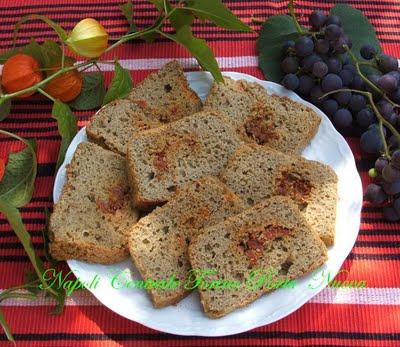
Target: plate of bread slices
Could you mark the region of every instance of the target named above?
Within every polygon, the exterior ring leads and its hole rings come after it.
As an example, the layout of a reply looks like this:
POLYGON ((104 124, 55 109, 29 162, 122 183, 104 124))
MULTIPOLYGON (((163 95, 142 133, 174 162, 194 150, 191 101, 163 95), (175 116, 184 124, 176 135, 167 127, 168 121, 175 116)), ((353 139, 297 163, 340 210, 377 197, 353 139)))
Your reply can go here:
POLYGON ((327 286, 326 278, 333 279, 355 243, 359 228, 362 199, 361 183, 350 147, 321 111, 282 86, 240 73, 224 72, 224 83, 216 83, 207 72, 184 72, 178 61, 172 61, 147 77, 124 98, 107 104, 96 113, 86 127, 81 129, 72 142, 56 178, 54 189, 55 206, 49 222, 50 253, 56 260, 66 260, 76 277, 84 284, 97 276, 97 286, 87 287, 101 303, 124 317, 160 331, 181 335, 220 336, 235 334, 277 321, 298 309, 327 286))

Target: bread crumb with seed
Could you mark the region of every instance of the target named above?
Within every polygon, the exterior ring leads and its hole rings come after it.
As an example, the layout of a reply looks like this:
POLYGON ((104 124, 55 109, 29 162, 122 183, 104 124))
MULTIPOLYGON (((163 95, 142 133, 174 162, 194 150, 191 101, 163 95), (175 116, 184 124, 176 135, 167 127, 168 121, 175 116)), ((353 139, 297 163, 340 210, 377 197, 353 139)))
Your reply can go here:
POLYGON ((121 261, 129 255, 127 244, 128 234, 132 227, 138 220, 138 212, 131 204, 129 194, 129 187, 127 183, 125 159, 120 155, 104 149, 93 143, 84 142, 79 144, 71 162, 67 169, 67 182, 64 186, 59 201, 54 205, 54 209, 49 222, 50 254, 57 260, 77 259, 94 263, 109 264, 121 261))
POLYGON ((263 201, 237 215, 228 218, 222 222, 206 228, 191 240, 188 253, 190 262, 199 284, 200 299, 206 315, 212 318, 219 318, 241 307, 245 307, 264 294, 279 286, 292 285, 288 281, 301 277, 317 268, 327 260, 327 250, 324 244, 307 223, 294 202, 286 197, 274 197, 263 201), (257 282, 264 274, 267 279, 259 283, 257 282), (204 275, 203 269, 210 271, 204 275), (235 282, 237 286, 227 285, 235 282))
POLYGON ((181 282, 175 289, 164 289, 148 288, 154 306, 158 308, 177 303, 191 292, 183 286, 190 267, 187 255, 187 248, 191 238, 201 232, 202 228, 214 224, 245 209, 242 201, 217 179, 212 177, 206 177, 188 184, 166 204, 156 209, 138 222, 132 229, 129 239, 129 247, 131 256, 143 279, 167 281, 172 275, 181 282))

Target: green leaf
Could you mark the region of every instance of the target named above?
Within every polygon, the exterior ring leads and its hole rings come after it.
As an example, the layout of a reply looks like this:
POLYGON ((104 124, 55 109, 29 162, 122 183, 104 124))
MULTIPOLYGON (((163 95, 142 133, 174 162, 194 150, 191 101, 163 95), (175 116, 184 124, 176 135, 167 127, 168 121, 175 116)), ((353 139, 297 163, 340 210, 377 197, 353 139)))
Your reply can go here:
POLYGON ((57 121, 58 130, 61 137, 61 144, 58 157, 56 167, 56 171, 60 166, 64 160, 67 149, 77 132, 77 121, 70 108, 67 104, 65 104, 58 100, 56 100, 53 105, 52 111, 52 115, 57 121))
POLYGON ((43 56, 42 52, 41 47, 34 39, 32 39, 29 44, 23 47, 22 50, 23 53, 28 55, 34 58, 38 62, 40 66, 43 66, 43 56))
POLYGON ((162 35, 180 44, 186 48, 197 60, 201 67, 205 70, 209 71, 217 82, 223 82, 223 78, 221 73, 217 62, 211 49, 207 44, 205 40, 194 37, 191 31, 190 27, 185 25, 178 30, 175 35, 172 35, 162 32, 161 31, 162 35))
POLYGON ((51 313, 55 315, 60 315, 63 311, 65 304, 66 295, 66 291, 65 290, 61 288, 62 289, 56 290, 58 291, 57 296, 53 296, 56 301, 56 305, 54 309, 51 313))
POLYGON ((269 18, 263 25, 257 43, 257 48, 259 52, 259 67, 261 68, 266 79, 279 83, 282 78, 282 73, 280 67, 280 63, 282 56, 282 47, 285 41, 292 40, 296 40, 299 36, 293 19, 287 15, 277 15, 269 18))
POLYGON ((180 8, 176 8, 176 10, 171 14, 169 18, 171 22, 171 24, 177 32, 181 27, 185 25, 187 26, 191 26, 194 20, 194 16, 192 12, 189 10, 180 8))
POLYGON ((62 58, 62 50, 60 46, 56 43, 53 41, 47 40, 41 45, 42 55, 43 57, 42 66, 46 68, 53 67, 60 65, 62 58))
POLYGON ((377 38, 375 30, 373 26, 369 21, 367 17, 365 17, 361 11, 348 5, 342 4, 338 4, 331 9, 330 14, 338 16, 341 19, 342 25, 346 34, 352 42, 352 52, 357 56, 355 57, 361 58, 360 53, 360 48, 365 44, 369 44, 373 46, 379 54, 382 50, 380 44, 377 38))
MULTIPOLYGON (((2 199, 15 207, 22 207, 30 201, 33 193, 37 169, 36 152, 36 146, 34 140, 26 140, 20 139, 28 146, 19 152, 11 153, 10 152, 8 161, 2 181, 0 183, 0 199, 2 199)), ((10 134, 0 130, 0 131, 1 133, 10 134)))
POLYGON ((6 320, 2 310, 0 308, 0 324, 2 327, 6 336, 9 341, 14 342, 14 347, 15 345, 15 341, 10 328, 6 320))
MULTIPOLYGON (((24 273, 24 283, 28 285, 28 284, 33 283, 39 282, 40 279, 35 271, 28 269, 26 269, 24 273)), ((33 286, 28 286, 27 285, 26 290, 35 295, 37 295, 40 291, 40 289, 37 284, 33 286)))
POLYGON ((131 0, 129 0, 124 4, 120 5, 120 9, 130 25, 129 33, 132 33, 137 31, 137 28, 133 21, 133 5, 131 0))
POLYGON ((43 15, 35 14, 31 14, 29 15, 23 16, 16 24, 14 31, 13 39, 15 44, 17 38, 18 32, 22 24, 23 24, 31 20, 40 20, 44 22, 50 26, 58 35, 61 40, 61 41, 65 41, 68 37, 68 36, 64 29, 59 25, 47 17, 43 15))
POLYGON ((36 273, 41 281, 44 282, 42 275, 44 272, 44 267, 42 262, 35 252, 33 245, 31 241, 30 234, 26 230, 21 217, 20 213, 18 209, 7 202, 4 198, 0 198, 0 211, 4 214, 10 225, 19 239, 23 246, 26 253, 31 261, 36 273))
MULTIPOLYGON (((1 121, 7 118, 10 113, 11 109, 11 99, 4 100, 4 98, 2 99, 0 99, 0 121, 1 121)), ((1 89, 0 91, 1 93, 1 89)))
POLYGON ((199 18, 203 19, 207 19, 211 21, 215 24, 221 27, 228 29, 249 32, 253 31, 250 27, 241 21, 223 4, 221 0, 190 0, 184 8, 190 10, 199 18))
POLYGON ((72 106, 75 110, 90 110, 98 107, 102 105, 104 97, 106 92, 105 90, 104 79, 102 73, 98 72, 93 72, 91 73, 85 73, 83 76, 83 81, 82 88, 81 92, 77 98, 68 105, 72 106))
POLYGON ((132 81, 131 76, 128 70, 123 68, 117 60, 115 63, 115 69, 114 76, 112 80, 108 90, 104 98, 103 105, 104 105, 116 99, 121 98, 127 95, 132 89, 133 84, 132 81))

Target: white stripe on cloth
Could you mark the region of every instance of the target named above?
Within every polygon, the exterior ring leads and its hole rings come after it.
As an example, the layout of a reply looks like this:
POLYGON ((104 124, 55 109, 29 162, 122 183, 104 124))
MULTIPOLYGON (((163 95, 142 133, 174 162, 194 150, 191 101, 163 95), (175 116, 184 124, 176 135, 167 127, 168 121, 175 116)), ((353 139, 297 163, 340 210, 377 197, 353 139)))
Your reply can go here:
MULTIPOLYGON (((194 58, 152 58, 148 59, 122 59, 118 62, 125 68, 129 70, 153 70, 160 69, 164 65, 173 59, 178 60, 184 68, 198 68, 199 66, 197 62, 194 58)), ((216 59, 221 69, 233 68, 240 67, 258 67, 258 56, 234 56, 232 57, 217 57, 216 59)), ((101 64, 100 62, 99 66, 102 71, 114 71, 114 64, 101 64)), ((88 71, 96 71, 96 67, 86 70, 88 71)))

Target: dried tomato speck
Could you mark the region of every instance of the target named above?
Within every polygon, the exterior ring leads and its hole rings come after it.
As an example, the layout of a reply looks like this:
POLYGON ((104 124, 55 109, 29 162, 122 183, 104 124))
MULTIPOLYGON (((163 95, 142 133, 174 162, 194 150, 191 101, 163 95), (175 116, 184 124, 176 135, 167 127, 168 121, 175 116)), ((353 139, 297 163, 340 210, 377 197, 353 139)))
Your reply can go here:
POLYGON ((283 172, 281 177, 277 181, 277 193, 281 195, 289 196, 298 202, 303 203, 311 192, 312 187, 309 181, 297 176, 293 173, 287 172, 283 172))
POLYGON ((285 227, 277 225, 269 225, 265 226, 254 227, 250 230, 246 230, 247 238, 241 241, 238 247, 240 251, 244 252, 244 253, 248 259, 251 266, 255 266, 263 253, 265 244, 269 241, 273 240, 279 237, 290 234, 291 230, 285 227))
POLYGON ((161 151, 156 153, 154 159, 154 166, 160 171, 164 171, 168 169, 168 162, 167 157, 165 151, 161 151))

